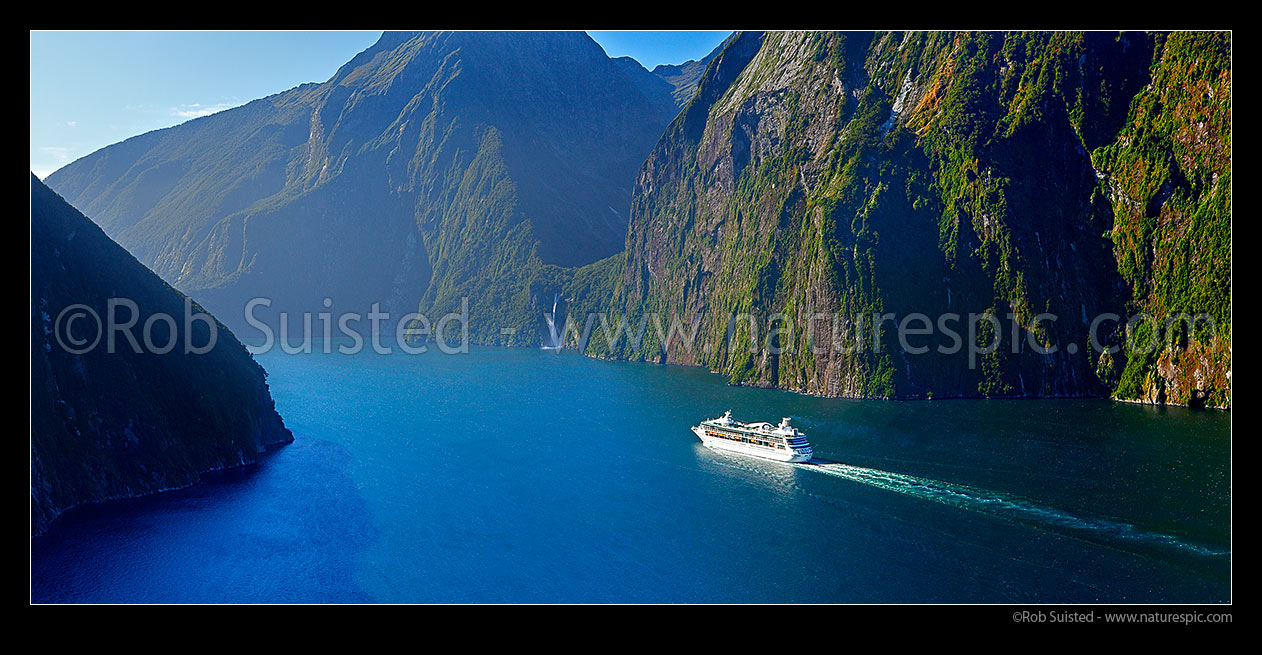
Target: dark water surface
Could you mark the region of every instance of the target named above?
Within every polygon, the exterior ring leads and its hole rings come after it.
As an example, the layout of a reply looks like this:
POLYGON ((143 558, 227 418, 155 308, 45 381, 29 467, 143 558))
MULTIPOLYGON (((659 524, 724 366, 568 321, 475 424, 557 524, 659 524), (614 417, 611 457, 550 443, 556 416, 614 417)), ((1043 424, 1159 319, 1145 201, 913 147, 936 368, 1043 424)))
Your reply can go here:
POLYGON ((261 354, 275 400, 296 441, 251 468, 218 476, 188 490, 70 512, 32 546, 32 600, 42 602, 1223 602, 1231 600, 1230 413, 1144 407, 1099 400, 1052 400, 891 402, 826 399, 726 385, 722 378, 699 369, 597 361, 566 353, 478 348, 467 355, 261 354), (746 422, 790 416, 809 435, 819 462, 791 466, 705 450, 688 427, 727 409, 746 422))

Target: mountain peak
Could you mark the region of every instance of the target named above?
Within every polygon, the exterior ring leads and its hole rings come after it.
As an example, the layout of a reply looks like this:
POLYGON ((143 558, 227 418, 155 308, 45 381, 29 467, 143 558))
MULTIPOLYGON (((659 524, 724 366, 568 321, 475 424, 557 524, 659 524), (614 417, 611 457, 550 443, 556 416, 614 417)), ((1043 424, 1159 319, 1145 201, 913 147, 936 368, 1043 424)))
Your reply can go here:
POLYGON ((667 88, 640 86, 584 32, 387 32, 321 85, 305 86, 99 151, 60 169, 48 181, 95 217, 111 236, 172 283, 233 321, 248 298, 263 295, 276 299, 276 311, 315 308, 326 295, 364 310, 374 301, 400 314, 425 304, 458 302, 462 286, 486 281, 489 271, 510 267, 523 277, 502 281, 504 302, 523 303, 518 291, 542 265, 582 265, 622 251, 635 172, 675 112, 666 109, 667 88), (487 257, 498 247, 512 262, 487 257))

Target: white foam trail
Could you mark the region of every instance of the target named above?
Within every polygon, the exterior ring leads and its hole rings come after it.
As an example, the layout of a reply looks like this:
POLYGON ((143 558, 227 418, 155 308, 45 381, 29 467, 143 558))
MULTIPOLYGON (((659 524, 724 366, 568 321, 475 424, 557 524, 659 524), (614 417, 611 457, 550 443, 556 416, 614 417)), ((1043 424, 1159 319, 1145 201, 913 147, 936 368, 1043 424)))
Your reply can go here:
POLYGON ((1142 530, 1131 524, 1107 519, 1084 518, 1022 499, 987 490, 909 475, 821 460, 812 461, 795 465, 802 469, 817 471, 876 487, 958 507, 1072 530, 1100 533, 1116 538, 1166 545, 1202 555, 1219 556, 1230 555, 1230 552, 1185 542, 1175 536, 1142 530))

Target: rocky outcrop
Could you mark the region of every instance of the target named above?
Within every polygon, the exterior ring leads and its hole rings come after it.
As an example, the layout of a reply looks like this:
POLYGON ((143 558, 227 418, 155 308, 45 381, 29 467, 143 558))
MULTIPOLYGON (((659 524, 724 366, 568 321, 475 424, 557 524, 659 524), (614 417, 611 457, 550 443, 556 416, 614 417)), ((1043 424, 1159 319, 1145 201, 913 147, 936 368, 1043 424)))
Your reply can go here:
MULTIPOLYGON (((31 181, 31 535, 42 534, 59 514, 78 505, 152 493, 191 485, 204 473, 254 462, 268 448, 294 440, 274 408, 263 370, 228 329, 209 318, 186 324, 184 318, 203 312, 109 239, 99 228, 32 176, 31 181), (138 310, 132 332, 142 352, 136 352, 123 332, 115 332, 113 353, 108 332, 109 299, 126 299, 138 310), (150 317, 168 315, 174 323, 150 317), (147 324, 150 342, 143 341, 147 324)), ((120 305, 116 310, 116 326, 128 323, 132 310, 120 305)))

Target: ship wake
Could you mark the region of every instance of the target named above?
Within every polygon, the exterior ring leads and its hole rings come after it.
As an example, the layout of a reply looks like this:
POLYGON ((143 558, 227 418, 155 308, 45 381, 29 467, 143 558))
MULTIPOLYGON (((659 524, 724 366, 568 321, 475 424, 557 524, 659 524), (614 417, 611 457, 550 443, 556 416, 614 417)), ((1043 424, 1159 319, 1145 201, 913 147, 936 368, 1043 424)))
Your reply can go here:
POLYGON ((1112 519, 1084 517, 1002 493, 910 475, 822 460, 815 459, 808 462, 794 465, 801 469, 815 471, 871 486, 972 511, 977 511, 1009 519, 1083 536, 1102 536, 1112 539, 1165 546, 1204 556, 1229 556, 1231 551, 1188 542, 1173 535, 1146 530, 1125 522, 1112 519))

